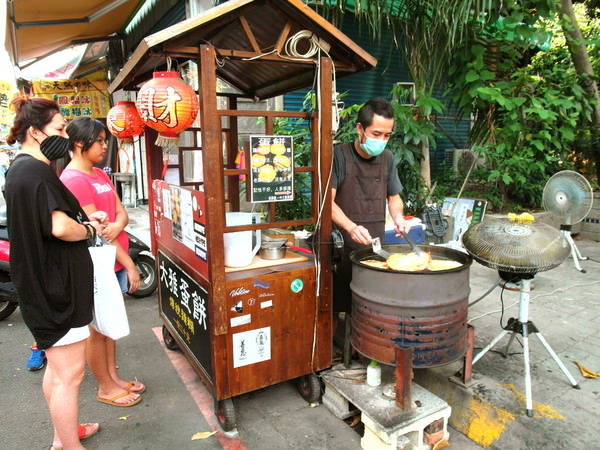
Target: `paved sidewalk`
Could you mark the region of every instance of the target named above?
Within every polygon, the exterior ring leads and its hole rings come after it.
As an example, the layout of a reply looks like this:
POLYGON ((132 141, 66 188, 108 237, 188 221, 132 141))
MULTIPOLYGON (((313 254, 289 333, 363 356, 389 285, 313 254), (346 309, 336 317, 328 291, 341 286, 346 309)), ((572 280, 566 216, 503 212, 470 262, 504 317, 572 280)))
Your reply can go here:
MULTIPOLYGON (((507 359, 495 352, 488 353, 474 367, 474 382, 468 389, 447 380, 458 368, 458 364, 416 371, 417 381, 452 405, 450 449, 462 450, 486 447, 497 449, 598 449, 597 429, 600 418, 600 379, 584 379, 571 360, 575 360, 595 371, 600 371, 600 262, 600 242, 577 241, 580 251, 596 261, 582 261, 586 274, 578 273, 569 259, 556 269, 538 274, 531 296, 530 317, 580 384, 581 390, 572 389, 536 338, 531 338, 534 418, 524 416, 523 361, 520 344, 515 340, 507 359)), ((289 381, 234 398, 234 402, 239 419, 239 435, 233 437, 222 432, 216 424, 211 397, 182 355, 165 349, 160 340, 160 322, 156 295, 143 299, 126 298, 132 334, 119 342, 119 370, 123 377, 138 378, 148 386, 143 402, 133 408, 119 408, 95 402, 96 383, 91 374, 87 374, 81 389, 81 421, 101 421, 102 431, 84 443, 95 449, 208 449, 231 448, 268 449, 360 449, 360 436, 344 422, 334 417, 323 405, 310 409, 289 381), (218 432, 204 439, 192 440, 193 434, 213 430, 218 432)), ((41 391, 42 372, 28 372, 25 367, 31 337, 18 310, 0 324, 0 382, 2 386, 3 419, 0 423, 3 450, 46 449, 50 446, 51 426, 41 391)), ((483 347, 500 331, 501 290, 497 288, 470 310, 470 322, 475 328, 476 346, 483 347)), ((476 299, 498 279, 495 271, 474 263, 471 269, 471 299, 476 299)), ((130 225, 134 230, 149 231, 147 207, 130 208, 130 225)), ((505 313, 501 323, 517 315, 518 292, 503 291, 505 313)), ((501 351, 506 344, 506 337, 496 348, 501 351)))

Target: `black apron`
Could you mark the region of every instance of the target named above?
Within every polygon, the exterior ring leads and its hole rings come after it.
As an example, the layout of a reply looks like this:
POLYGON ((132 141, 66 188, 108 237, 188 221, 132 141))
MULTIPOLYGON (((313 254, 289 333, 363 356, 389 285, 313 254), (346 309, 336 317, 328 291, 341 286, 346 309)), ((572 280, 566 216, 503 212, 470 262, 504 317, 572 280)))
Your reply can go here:
MULTIPOLYGON (((385 228, 385 209, 387 194, 388 175, 387 152, 370 160, 362 160, 356 154, 351 144, 343 144, 341 148, 345 161, 345 176, 342 183, 336 190, 335 202, 352 221, 367 228, 372 237, 380 237, 383 242, 385 228)), ((354 250, 366 247, 353 241, 350 236, 345 230, 339 229, 344 239, 344 245, 339 260, 335 265, 333 284, 334 312, 351 312, 351 293, 350 284, 352 276, 352 264, 349 258, 350 253, 354 250)))

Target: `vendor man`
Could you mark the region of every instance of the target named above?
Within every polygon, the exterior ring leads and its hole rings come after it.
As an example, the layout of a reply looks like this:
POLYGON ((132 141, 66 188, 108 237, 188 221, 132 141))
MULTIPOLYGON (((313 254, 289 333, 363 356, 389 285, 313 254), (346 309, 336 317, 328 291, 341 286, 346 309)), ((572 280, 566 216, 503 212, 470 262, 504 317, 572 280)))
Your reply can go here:
POLYGON ((343 254, 335 269, 334 276, 334 325, 337 321, 337 312, 351 312, 351 294, 350 285, 352 270, 349 254, 354 250, 370 245, 372 237, 380 237, 383 243, 385 228, 385 207, 387 199, 389 213, 394 222, 396 233, 409 231, 410 225, 404 220, 403 202, 399 194, 402 189, 391 151, 384 149, 392 134, 394 123, 394 113, 392 105, 384 98, 372 98, 360 108, 356 125, 357 139, 352 143, 343 144, 334 148, 334 155, 332 179, 332 220, 342 234, 344 241, 343 254))

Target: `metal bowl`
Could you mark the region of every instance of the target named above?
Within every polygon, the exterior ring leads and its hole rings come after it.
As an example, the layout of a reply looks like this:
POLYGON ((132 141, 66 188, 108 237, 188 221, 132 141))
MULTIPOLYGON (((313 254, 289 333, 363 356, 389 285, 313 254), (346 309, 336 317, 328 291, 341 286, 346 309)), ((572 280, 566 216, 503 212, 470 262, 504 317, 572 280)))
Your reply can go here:
POLYGON ((286 246, 280 246, 278 247, 261 247, 259 252, 259 256, 263 259, 270 260, 275 260, 284 258, 286 253, 286 246))

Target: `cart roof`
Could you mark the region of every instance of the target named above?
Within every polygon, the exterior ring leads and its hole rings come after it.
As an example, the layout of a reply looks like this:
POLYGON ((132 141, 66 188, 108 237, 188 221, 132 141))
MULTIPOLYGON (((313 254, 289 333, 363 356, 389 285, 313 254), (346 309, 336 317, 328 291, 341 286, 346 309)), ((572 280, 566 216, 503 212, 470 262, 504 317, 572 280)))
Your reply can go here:
MULTIPOLYGON (((165 69, 167 56, 182 60, 197 59, 199 45, 209 44, 215 47, 218 60, 216 76, 228 82, 247 96, 258 99, 268 98, 313 85, 316 55, 309 59, 293 59, 286 53, 285 46, 287 40, 302 30, 310 31, 323 42, 328 54, 333 58, 337 77, 371 69, 376 65, 377 60, 300 0, 230 0, 197 16, 179 23, 147 37, 141 42, 109 87, 110 92, 120 89, 136 89, 137 85, 150 79, 153 71, 165 69)), ((300 39, 297 48, 299 54, 305 53, 308 48, 308 39, 300 39)))

